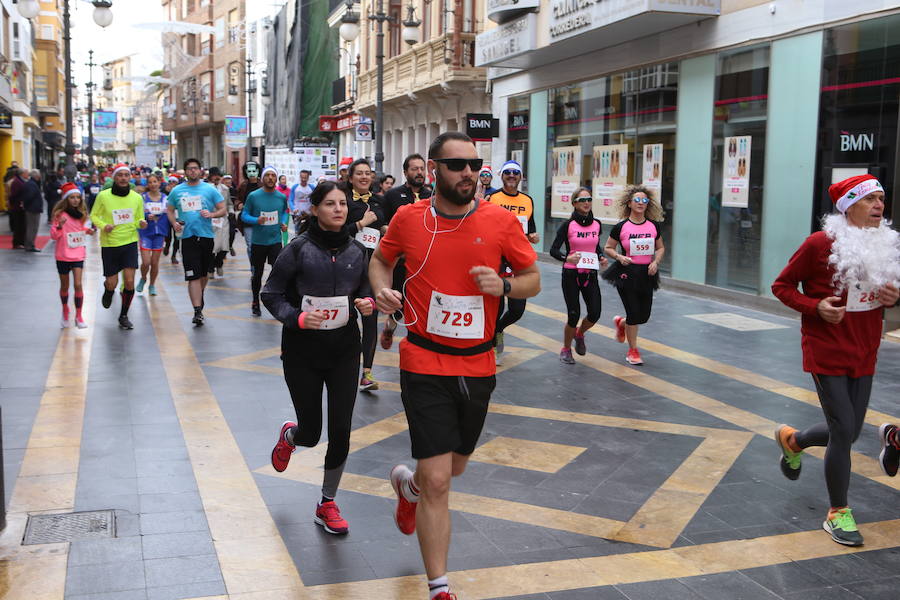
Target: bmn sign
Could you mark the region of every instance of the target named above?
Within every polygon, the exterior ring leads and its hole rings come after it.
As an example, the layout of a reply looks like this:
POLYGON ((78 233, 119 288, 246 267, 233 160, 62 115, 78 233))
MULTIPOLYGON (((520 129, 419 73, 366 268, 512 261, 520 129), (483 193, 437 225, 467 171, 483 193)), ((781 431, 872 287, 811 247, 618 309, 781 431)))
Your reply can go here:
POLYGON ((481 141, 490 141, 491 139, 499 136, 499 119, 494 118, 492 114, 468 113, 466 116, 466 134, 474 140, 481 141))

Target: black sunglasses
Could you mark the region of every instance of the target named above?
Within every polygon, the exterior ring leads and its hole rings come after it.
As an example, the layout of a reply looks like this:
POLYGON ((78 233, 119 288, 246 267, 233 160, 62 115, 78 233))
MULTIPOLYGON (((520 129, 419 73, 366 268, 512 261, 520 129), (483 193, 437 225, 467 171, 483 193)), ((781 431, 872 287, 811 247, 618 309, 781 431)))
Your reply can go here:
POLYGON ((450 171, 457 172, 463 171, 467 164, 472 172, 479 172, 483 164, 483 159, 479 158, 472 159, 454 158, 438 158, 433 161, 439 163, 444 164, 450 171))

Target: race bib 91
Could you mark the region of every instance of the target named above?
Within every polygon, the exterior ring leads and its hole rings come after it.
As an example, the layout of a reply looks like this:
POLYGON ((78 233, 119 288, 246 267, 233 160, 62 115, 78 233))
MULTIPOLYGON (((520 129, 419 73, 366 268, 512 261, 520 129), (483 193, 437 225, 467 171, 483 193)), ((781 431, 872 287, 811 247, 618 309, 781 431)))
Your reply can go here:
POLYGON ((848 294, 846 308, 846 312, 864 312, 877 309, 882 308, 882 305, 878 298, 878 288, 873 285, 857 283, 849 286, 847 293, 848 294))
POLYGON ((344 296, 334 297, 326 297, 304 296, 301 303, 301 311, 307 312, 322 311, 325 315, 324 319, 319 329, 322 330, 328 330, 337 329, 346 325, 349 321, 349 302, 348 297, 344 296))
POLYGON ((85 239, 85 234, 82 230, 77 232, 67 232, 67 244, 69 248, 74 248, 85 247, 86 244, 85 239))
POLYGON ((651 238, 629 238, 629 256, 652 256, 655 251, 655 241, 651 238))
POLYGON ((180 199, 180 208, 181 212, 194 212, 202 210, 202 200, 198 197, 189 197, 180 199))
POLYGON ((460 339, 484 339, 484 301, 483 296, 455 296, 432 291, 426 331, 439 336, 460 339))
POLYGON ((128 208, 122 209, 116 209, 112 210, 113 224, 116 225, 122 225, 129 224, 134 222, 133 213, 132 209, 128 208))
POLYGON ((576 266, 579 269, 599 270, 600 266, 600 261, 597 253, 585 252, 580 252, 580 259, 576 266))
POLYGON ((371 249, 375 248, 380 238, 380 232, 376 229, 368 227, 364 227, 361 231, 356 234, 355 239, 359 241, 364 247, 371 249))

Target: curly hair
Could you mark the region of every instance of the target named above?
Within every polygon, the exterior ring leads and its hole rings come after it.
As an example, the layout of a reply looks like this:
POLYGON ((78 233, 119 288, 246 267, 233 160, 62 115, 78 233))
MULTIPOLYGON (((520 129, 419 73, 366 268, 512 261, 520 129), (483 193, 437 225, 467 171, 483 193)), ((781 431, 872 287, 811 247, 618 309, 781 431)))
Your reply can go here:
POLYGON ((659 201, 652 190, 644 185, 633 184, 625 187, 617 202, 619 210, 619 215, 621 219, 625 219, 629 218, 631 210, 630 203, 635 194, 639 193, 643 193, 650 199, 645 212, 645 217, 651 221, 660 222, 664 221, 664 211, 659 201))

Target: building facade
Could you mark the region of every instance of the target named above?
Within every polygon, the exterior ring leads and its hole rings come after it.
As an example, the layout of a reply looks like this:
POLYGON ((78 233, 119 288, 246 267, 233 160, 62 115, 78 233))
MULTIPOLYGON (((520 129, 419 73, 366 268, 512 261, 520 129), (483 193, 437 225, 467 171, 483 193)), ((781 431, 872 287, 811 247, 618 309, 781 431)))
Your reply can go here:
POLYGON ((492 16, 501 23, 478 38, 477 64, 488 66, 493 95, 491 112, 501 120, 500 135, 493 152, 494 164, 513 156, 524 161, 528 192, 536 199, 536 215, 546 248, 561 220, 570 214, 569 195, 579 184, 593 187, 595 214, 610 224, 617 219, 611 200, 624 183, 648 183, 659 195, 667 215, 663 230, 668 250, 662 271, 676 280, 764 296, 788 258, 830 208, 827 185, 850 175, 869 172, 878 176, 887 190, 889 215, 900 161, 897 150, 900 80, 900 3, 870 0, 843 3, 824 0, 764 0, 610 1, 602 3, 534 0, 535 12, 502 13, 509 3, 497 2, 492 16))
MULTIPOLYGON (((393 21, 384 23, 383 136, 384 172, 402 177, 402 163, 405 156, 415 152, 426 154, 429 143, 440 131, 465 130, 465 115, 490 113, 490 96, 486 91, 486 69, 475 64, 475 38, 485 25, 480 16, 486 11, 482 0, 450 0, 443 2, 416 0, 406 4, 399 1, 381 0, 385 12, 393 21), (403 41, 402 28, 409 15, 408 6, 414 7, 416 20, 420 21, 415 43, 409 44, 403 41)), ((374 150, 372 141, 357 141, 356 126, 362 117, 374 120, 377 92, 375 23, 366 17, 376 10, 378 0, 363 0, 352 9, 360 16, 360 35, 354 42, 340 42, 341 78, 333 83, 333 119, 325 122, 338 136, 340 153, 345 156, 372 158, 374 150)), ((342 14, 348 9, 342 4, 332 12, 328 21, 332 28, 340 28, 342 14)), ((486 159, 491 156, 490 143, 479 148, 486 159)))
POLYGON ((245 2, 238 0, 163 0, 164 11, 169 21, 177 21, 206 26, 215 33, 168 33, 163 35, 165 73, 173 82, 165 94, 167 110, 165 114, 163 129, 175 133, 177 152, 177 164, 190 157, 199 158, 205 167, 216 165, 234 173, 245 159, 246 149, 227 148, 225 144, 225 116, 246 115, 244 68, 246 53, 245 2))
POLYGON ((40 1, 41 11, 33 23, 34 31, 33 90, 41 134, 34 144, 35 169, 55 169, 65 146, 65 80, 63 54, 62 25, 62 0, 40 1))

